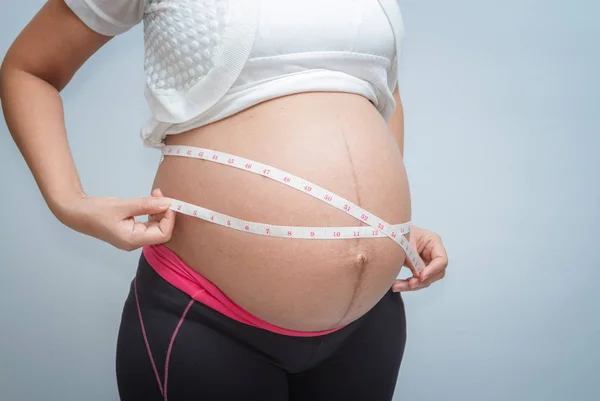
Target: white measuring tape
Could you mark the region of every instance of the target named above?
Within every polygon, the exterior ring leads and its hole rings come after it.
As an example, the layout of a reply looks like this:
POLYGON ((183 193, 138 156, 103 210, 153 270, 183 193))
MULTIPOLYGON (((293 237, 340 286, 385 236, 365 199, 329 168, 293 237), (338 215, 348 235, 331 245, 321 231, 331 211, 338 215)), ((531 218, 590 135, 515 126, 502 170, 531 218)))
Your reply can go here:
POLYGON ((178 200, 172 199, 170 209, 178 212, 223 226, 246 232, 268 236, 301 239, 337 239, 360 238, 378 238, 389 237, 403 249, 412 264, 419 273, 422 269, 422 265, 412 247, 404 235, 410 232, 410 222, 392 225, 355 204, 313 183, 271 166, 241 157, 214 150, 187 146, 169 145, 162 147, 162 156, 179 156, 200 159, 234 167, 269 178, 301 191, 337 208, 370 226, 350 227, 326 227, 282 226, 246 221, 195 205, 178 200))

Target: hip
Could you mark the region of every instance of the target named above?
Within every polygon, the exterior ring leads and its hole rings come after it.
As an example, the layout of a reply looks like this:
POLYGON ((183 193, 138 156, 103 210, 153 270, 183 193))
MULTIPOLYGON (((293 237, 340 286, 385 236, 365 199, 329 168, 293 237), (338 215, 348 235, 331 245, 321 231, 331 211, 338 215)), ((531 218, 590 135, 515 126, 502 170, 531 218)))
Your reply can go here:
POLYGON ((206 399, 237 399, 243 396, 247 399, 282 400, 294 393, 294 399, 305 400, 357 399, 391 400, 406 341, 406 325, 404 305, 400 294, 388 291, 370 311, 350 324, 332 333, 309 337, 287 336, 240 323, 193 299, 161 278, 142 257, 123 310, 117 345, 117 377, 120 395, 123 400, 152 399, 188 399, 202 393, 206 399))

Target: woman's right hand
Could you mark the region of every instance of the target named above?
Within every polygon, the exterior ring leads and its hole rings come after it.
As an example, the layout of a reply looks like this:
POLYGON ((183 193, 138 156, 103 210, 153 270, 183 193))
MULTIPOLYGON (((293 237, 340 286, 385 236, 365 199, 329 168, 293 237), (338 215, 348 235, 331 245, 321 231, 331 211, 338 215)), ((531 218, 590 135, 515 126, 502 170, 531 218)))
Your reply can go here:
POLYGON ((85 196, 68 204, 58 218, 66 225, 75 230, 102 240, 120 249, 131 251, 146 245, 163 243, 170 240, 174 226, 176 212, 170 209, 170 199, 163 196, 160 189, 153 189, 151 197, 123 200, 112 197, 89 197, 85 196), (148 215, 150 219, 146 222, 135 221, 134 216, 148 215))

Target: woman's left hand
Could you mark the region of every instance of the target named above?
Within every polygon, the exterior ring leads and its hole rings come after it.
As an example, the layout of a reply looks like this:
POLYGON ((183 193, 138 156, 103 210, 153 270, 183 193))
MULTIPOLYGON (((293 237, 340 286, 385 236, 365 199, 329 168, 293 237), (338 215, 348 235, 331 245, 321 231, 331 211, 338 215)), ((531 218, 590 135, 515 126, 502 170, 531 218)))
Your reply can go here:
MULTIPOLYGON (((419 276, 396 280, 392 287, 393 292, 406 291, 413 291, 428 287, 434 282, 444 278, 448 262, 448 257, 440 237, 437 233, 414 226, 411 226, 410 239, 410 244, 418 253, 423 263, 424 267, 419 276)), ((408 268, 410 263, 407 257, 405 264, 408 268)))

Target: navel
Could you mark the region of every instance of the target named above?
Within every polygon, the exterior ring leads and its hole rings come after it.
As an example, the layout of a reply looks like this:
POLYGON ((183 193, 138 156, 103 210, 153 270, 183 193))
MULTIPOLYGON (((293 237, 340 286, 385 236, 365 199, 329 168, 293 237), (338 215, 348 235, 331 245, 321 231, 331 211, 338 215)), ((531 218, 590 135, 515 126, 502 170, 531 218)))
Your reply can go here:
POLYGON ((365 267, 368 261, 367 257, 365 254, 361 253, 355 256, 355 264, 356 266, 361 268, 365 267))

